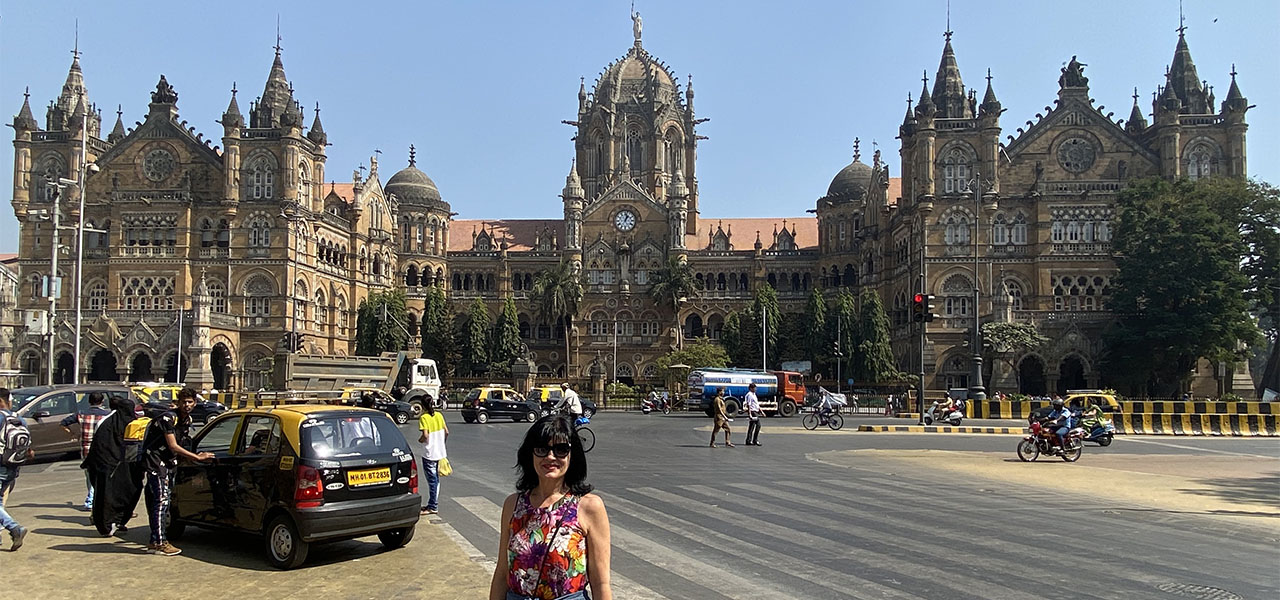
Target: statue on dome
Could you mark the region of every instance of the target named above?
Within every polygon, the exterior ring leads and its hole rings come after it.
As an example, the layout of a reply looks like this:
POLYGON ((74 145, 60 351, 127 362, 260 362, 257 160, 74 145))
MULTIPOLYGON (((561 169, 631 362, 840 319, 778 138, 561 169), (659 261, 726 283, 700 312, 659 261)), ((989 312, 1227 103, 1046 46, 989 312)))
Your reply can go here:
POLYGON ((642 29, 642 20, 639 12, 633 12, 631 17, 633 22, 633 34, 636 42, 638 43, 641 41, 642 29))

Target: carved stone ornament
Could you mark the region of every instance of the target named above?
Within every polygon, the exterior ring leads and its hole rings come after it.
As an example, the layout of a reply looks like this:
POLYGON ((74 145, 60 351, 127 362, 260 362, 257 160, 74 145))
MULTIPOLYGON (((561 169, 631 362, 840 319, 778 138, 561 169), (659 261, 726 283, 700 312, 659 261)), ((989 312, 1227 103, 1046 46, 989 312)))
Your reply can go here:
POLYGON ((1071 173, 1081 173, 1093 166, 1096 158, 1096 149, 1090 141, 1081 137, 1074 137, 1064 141, 1059 147, 1057 155, 1060 166, 1071 173))
POLYGON ((157 148, 147 153, 143 162, 143 174, 150 180, 154 182, 159 182, 169 177, 176 170, 177 163, 172 154, 165 149, 157 148))

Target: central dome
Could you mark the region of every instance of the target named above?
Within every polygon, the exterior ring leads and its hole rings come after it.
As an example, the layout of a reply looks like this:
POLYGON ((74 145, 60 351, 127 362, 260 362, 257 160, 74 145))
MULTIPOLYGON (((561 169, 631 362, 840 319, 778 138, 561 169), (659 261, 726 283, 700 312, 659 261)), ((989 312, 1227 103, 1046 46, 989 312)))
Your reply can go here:
POLYGON ((400 202, 429 201, 442 201, 441 195, 434 181, 425 173, 416 167, 416 161, 412 147, 411 149, 409 165, 392 176, 383 187, 388 195, 394 194, 400 202))
POLYGON ((596 99, 612 98, 615 93, 621 101, 628 99, 635 93, 646 93, 650 90, 643 90, 637 82, 642 82, 664 91, 678 98, 675 78, 665 65, 640 46, 633 46, 622 58, 609 64, 596 82, 594 93, 596 99))
POLYGON ((833 179, 828 189, 827 196, 833 198, 839 198, 851 200, 861 199, 870 187, 872 175, 872 168, 855 158, 853 162, 842 169, 833 179))

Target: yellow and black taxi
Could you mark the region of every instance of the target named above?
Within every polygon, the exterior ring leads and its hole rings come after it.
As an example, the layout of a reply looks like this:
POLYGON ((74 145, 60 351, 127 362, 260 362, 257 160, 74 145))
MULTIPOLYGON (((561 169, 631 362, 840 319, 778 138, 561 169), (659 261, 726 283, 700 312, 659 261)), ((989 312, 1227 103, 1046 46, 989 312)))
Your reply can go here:
POLYGON ((466 423, 486 423, 493 418, 509 418, 516 422, 523 421, 532 423, 540 417, 542 412, 538 402, 527 399, 508 385, 485 385, 470 390, 464 398, 460 412, 466 423))
POLYGON ((188 525, 261 533, 269 564, 281 569, 295 568, 305 561, 311 544, 344 540, 375 534, 388 550, 403 546, 412 539, 419 516, 418 471, 410 445, 386 413, 368 409, 322 404, 286 404, 275 406, 231 410, 215 418, 194 437, 192 451, 213 453, 213 460, 202 463, 182 461, 176 469, 172 498, 170 535, 176 539, 188 525))
MULTIPOLYGON (((559 385, 553 386, 536 386, 530 389, 527 397, 539 403, 544 413, 549 413, 563 400, 563 391, 559 385)), ((594 416, 597 410, 595 402, 580 394, 579 399, 582 405, 584 415, 589 418, 594 416)))
MULTIPOLYGON (((1113 393, 1096 390, 1069 390, 1063 398, 1065 406, 1074 411, 1081 411, 1091 406, 1098 406, 1102 412, 1107 413, 1120 412, 1121 406, 1113 393)), ((1027 419, 1032 422, 1043 419, 1053 410, 1051 405, 1034 409, 1027 419)))

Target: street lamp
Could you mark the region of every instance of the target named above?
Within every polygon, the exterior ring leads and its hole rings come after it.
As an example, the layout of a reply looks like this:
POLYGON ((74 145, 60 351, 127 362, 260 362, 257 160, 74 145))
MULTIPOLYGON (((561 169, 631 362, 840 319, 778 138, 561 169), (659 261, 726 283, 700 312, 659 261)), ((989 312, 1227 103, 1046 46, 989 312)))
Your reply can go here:
POLYGON ((982 374, 981 339, 979 309, 980 299, 979 270, 979 245, 980 217, 983 212, 990 214, 994 213, 997 208, 995 196, 991 193, 990 202, 984 207, 982 203, 984 183, 989 183, 993 180, 983 180, 979 171, 975 169, 973 179, 967 182, 968 189, 972 190, 975 204, 973 236, 973 246, 974 262, 973 266, 974 282, 973 328, 972 363, 972 380, 969 390, 973 400, 982 401, 986 399, 985 387, 983 383, 982 374))
MULTIPOLYGON (((289 350, 291 354, 296 352, 301 348, 298 342, 297 323, 297 308, 298 300, 294 282, 289 274, 289 264, 296 262, 300 257, 295 256, 293 261, 286 260, 286 285, 288 290, 290 323, 289 350)), ((287 221, 290 225, 286 228, 290 233, 293 229, 292 223, 306 221, 305 217, 298 213, 299 203, 293 203, 286 208, 282 208, 279 217, 287 221)), ((290 248, 296 249, 296 243, 291 241, 287 235, 285 255, 287 259, 290 248)), ((299 235, 303 234, 300 230, 299 235)))
MULTIPOLYGON (((97 163, 87 163, 87 128, 82 135, 80 180, 79 191, 79 202, 76 241, 77 254, 75 272, 75 291, 74 296, 75 304, 74 369, 73 376, 75 382, 79 382, 80 375, 81 347, 82 337, 81 332, 83 300, 82 296, 83 274, 83 257, 84 235, 87 231, 106 234, 107 230, 95 229, 85 229, 85 210, 87 177, 89 173, 98 173, 100 169, 97 163)), ((181 352, 179 347, 179 358, 181 352)))

